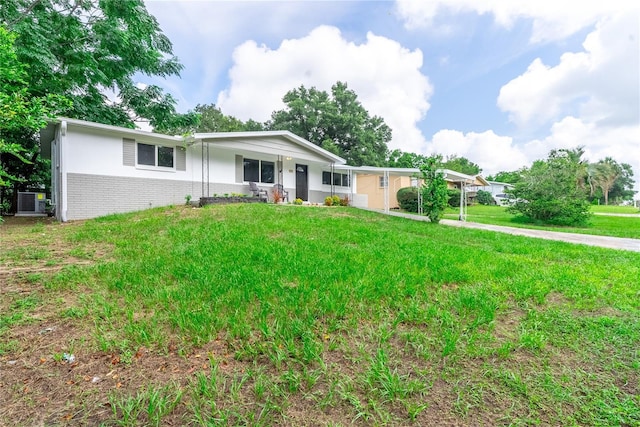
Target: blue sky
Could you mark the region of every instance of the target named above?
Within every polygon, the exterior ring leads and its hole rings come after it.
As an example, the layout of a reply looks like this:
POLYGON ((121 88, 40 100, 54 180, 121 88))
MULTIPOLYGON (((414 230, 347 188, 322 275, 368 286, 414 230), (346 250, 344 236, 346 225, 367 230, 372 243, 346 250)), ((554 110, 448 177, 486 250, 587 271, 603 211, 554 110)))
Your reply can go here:
POLYGON ((145 1, 148 9, 174 44, 174 51, 185 67, 180 78, 159 79, 140 76, 140 82, 161 85, 178 100, 178 109, 184 112, 200 104, 216 103, 224 112, 242 119, 267 120, 272 111, 282 108, 283 93, 302 84, 327 90, 338 80, 346 82, 369 112, 383 117, 394 133, 389 147, 427 154, 462 155, 479 164, 486 174, 516 169, 546 155, 550 149, 584 145, 591 162, 609 156, 630 164, 640 176, 639 13, 637 7, 618 0, 581 2, 579 10, 569 2, 508 0, 285 1, 145 1))

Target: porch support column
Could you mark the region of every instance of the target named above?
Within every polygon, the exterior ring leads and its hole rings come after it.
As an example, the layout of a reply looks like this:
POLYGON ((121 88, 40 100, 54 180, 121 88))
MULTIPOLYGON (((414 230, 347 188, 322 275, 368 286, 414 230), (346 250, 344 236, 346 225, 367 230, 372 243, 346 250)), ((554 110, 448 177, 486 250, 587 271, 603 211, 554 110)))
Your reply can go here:
POLYGON ((201 146, 202 152, 201 151, 202 165, 202 197, 209 197, 210 191, 210 187, 209 160, 209 143, 203 141, 201 146))
POLYGON ((459 212, 459 221, 465 221, 466 219, 464 209, 465 191, 466 187, 464 181, 460 181, 460 187, 461 191, 459 212))
POLYGON ((388 170, 384 170, 383 180, 384 186, 384 211, 385 213, 389 213, 389 172, 388 170))
POLYGON ((332 198, 335 193, 334 192, 334 182, 335 164, 333 163, 331 163, 331 194, 332 198))

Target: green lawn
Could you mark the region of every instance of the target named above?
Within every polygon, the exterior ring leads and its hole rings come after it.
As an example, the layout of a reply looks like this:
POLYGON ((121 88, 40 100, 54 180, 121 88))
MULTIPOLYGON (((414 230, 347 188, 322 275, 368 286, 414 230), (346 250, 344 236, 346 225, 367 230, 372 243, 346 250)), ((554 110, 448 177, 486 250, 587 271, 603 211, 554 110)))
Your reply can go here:
POLYGON ((627 214, 640 214, 640 209, 633 206, 623 206, 601 205, 591 205, 591 211, 595 213, 606 213, 627 214))
MULTIPOLYGON (((634 217, 594 215, 590 218, 588 227, 574 227, 552 226, 528 222, 524 218, 516 216, 507 212, 505 207, 495 206, 474 205, 468 207, 467 216, 467 221, 513 227, 526 228, 585 234, 589 234, 640 239, 640 217, 634 217)), ((593 206, 592 213, 638 213, 635 208, 621 207, 605 206, 593 206)), ((444 218, 449 219, 458 219, 459 208, 448 208, 444 218)))
MULTIPOLYGON (((72 256, 93 260, 94 265, 62 267, 57 273, 20 276, 0 296, 0 361, 4 370, 8 360, 19 360, 13 387, 0 379, 0 424, 29 425, 43 419, 54 425, 67 417, 77 424, 132 425, 535 425, 639 425, 640 417, 640 254, 418 222, 350 208, 259 205, 228 205, 194 209, 178 207, 100 218, 83 224, 40 226, 26 232, 38 242, 60 233, 72 256), (64 364, 64 352, 77 355, 76 365, 64 364), (47 336, 46 325, 58 327, 47 336)), ((0 261, 8 263, 26 258, 1 245, 0 261)), ((53 252, 36 253, 25 248, 21 253, 35 254, 33 259, 54 265, 53 252)))

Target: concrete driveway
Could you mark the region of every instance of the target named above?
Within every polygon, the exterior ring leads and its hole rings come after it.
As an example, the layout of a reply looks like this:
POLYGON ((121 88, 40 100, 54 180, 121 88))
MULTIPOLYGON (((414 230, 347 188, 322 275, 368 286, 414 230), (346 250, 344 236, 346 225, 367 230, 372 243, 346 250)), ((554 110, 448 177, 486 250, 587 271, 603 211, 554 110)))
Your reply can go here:
MULTIPOLYGON (((581 244, 606 248, 640 252, 640 239, 623 238, 595 235, 581 234, 539 230, 484 224, 453 220, 443 219, 440 224, 457 227, 472 228, 523 236, 581 244)), ((403 217, 409 219, 420 221, 429 221, 427 217, 404 213, 390 211, 389 215, 403 217)))

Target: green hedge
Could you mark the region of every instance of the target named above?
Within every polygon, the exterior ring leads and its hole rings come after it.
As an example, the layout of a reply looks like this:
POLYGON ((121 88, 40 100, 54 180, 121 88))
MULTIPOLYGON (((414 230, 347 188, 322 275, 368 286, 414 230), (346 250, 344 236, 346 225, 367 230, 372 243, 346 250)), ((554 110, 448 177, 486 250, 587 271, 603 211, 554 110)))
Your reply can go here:
POLYGON ((396 195, 400 208, 406 211, 411 212, 418 213, 418 187, 405 187, 398 190, 397 195, 396 195))

